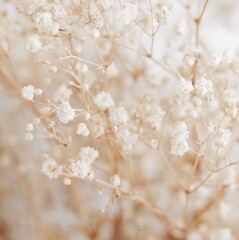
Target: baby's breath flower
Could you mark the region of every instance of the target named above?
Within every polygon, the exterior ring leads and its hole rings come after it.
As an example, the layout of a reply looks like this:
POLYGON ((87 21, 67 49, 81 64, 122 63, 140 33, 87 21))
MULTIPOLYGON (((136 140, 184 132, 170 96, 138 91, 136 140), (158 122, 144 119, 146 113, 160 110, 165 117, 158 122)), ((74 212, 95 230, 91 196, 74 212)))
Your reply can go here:
POLYGON ((214 140, 215 145, 218 147, 226 147, 229 143, 231 135, 231 131, 229 129, 219 128, 218 130, 217 128, 216 134, 214 140))
POLYGON ((103 134, 104 136, 106 124, 104 120, 99 116, 101 115, 93 115, 93 117, 91 119, 91 123, 90 130, 94 136, 98 138, 102 136, 103 134))
POLYGON ((70 165, 68 166, 71 171, 71 175, 80 177, 82 179, 86 179, 84 178, 89 177, 90 173, 92 176, 92 172, 91 165, 95 159, 99 157, 99 153, 94 148, 90 147, 82 147, 80 150, 79 154, 79 158, 81 158, 77 161, 73 160, 72 159, 70 165))
POLYGON ((155 139, 149 139, 151 140, 147 141, 147 144, 152 148, 157 148, 158 146, 158 141, 155 139))
POLYGON ((187 151, 188 153, 189 149, 186 139, 182 137, 176 137, 178 138, 173 138, 171 141, 171 149, 170 153, 173 155, 178 156, 176 155, 183 156, 187 151))
POLYGON ((41 33, 47 33, 55 35, 59 30, 59 24, 57 22, 53 21, 52 16, 50 12, 40 12, 42 13, 38 13, 36 20, 36 27, 38 28, 38 32, 41 33))
POLYGON ((72 160, 69 166, 68 166, 71 171, 71 175, 75 177, 77 176, 81 178, 82 179, 84 179, 86 177, 90 170, 90 165, 88 164, 84 161, 78 161, 72 160))
POLYGON ((110 178, 110 182, 113 186, 114 187, 116 188, 120 185, 121 181, 118 175, 115 175, 110 178))
POLYGON ((178 122, 177 122, 171 127, 170 132, 170 137, 173 138, 182 137, 187 139, 189 135, 189 132, 188 132, 186 123, 184 121, 180 121, 178 122))
POLYGON ((190 93, 194 90, 193 86, 191 82, 186 80, 182 77, 181 77, 178 82, 177 85, 177 103, 179 104, 184 103, 188 101, 190 97, 190 93))
POLYGON ((181 77, 178 82, 177 87, 178 93, 180 94, 184 93, 182 94, 187 94, 193 91, 194 89, 192 83, 190 81, 186 81, 183 77, 181 77))
POLYGON ((113 4, 113 0, 97 0, 97 2, 98 6, 104 10, 107 10, 112 7, 113 4))
POLYGON ((206 97, 212 94, 213 94, 212 82, 204 77, 200 77, 200 78, 196 80, 195 85, 195 89, 198 94, 204 97, 206 97))
POLYGON ((57 112, 57 116, 60 122, 63 122, 61 123, 66 124, 74 119, 75 115, 75 112, 73 108, 72 110, 71 104, 70 106, 69 102, 63 102, 57 109, 56 114, 57 112))
POLYGON ((57 90, 54 95, 54 101, 57 102, 62 102, 69 101, 71 96, 72 96, 73 93, 71 89, 66 87, 67 86, 63 84, 63 85, 60 86, 57 90))
POLYGON ((102 15, 99 10, 95 4, 91 4, 90 11, 90 17, 91 23, 91 27, 95 29, 101 29, 104 25, 104 19, 102 15))
POLYGON ((84 111, 83 116, 85 120, 89 120, 91 118, 91 114, 89 112, 85 112, 84 111))
POLYGON ((51 179, 57 179, 62 173, 63 167, 60 165, 58 165, 55 159, 49 158, 49 159, 44 162, 43 161, 42 168, 42 172, 46 175, 51 179))
POLYGON ((24 99, 28 101, 32 101, 34 96, 34 87, 31 85, 30 85, 23 87, 21 90, 21 95, 24 99))
POLYGON ((89 130, 86 125, 86 124, 82 122, 83 123, 79 123, 77 126, 77 134, 79 135, 88 136, 89 134, 89 130))
POLYGON ((153 14, 155 19, 158 23, 162 25, 167 23, 170 19, 171 18, 171 14, 169 10, 166 6, 162 6, 161 8, 158 8, 154 10, 153 14))
POLYGON ((127 111, 123 108, 125 107, 119 106, 121 107, 116 107, 112 109, 111 108, 110 115, 110 121, 112 125, 126 124, 128 122, 129 118, 127 111))
POLYGON ((212 122, 208 122, 205 126, 206 129, 208 133, 212 133, 214 130, 214 126, 212 122))
POLYGON ((110 93, 102 91, 103 92, 99 92, 94 99, 94 103, 96 104, 99 109, 104 110, 105 110, 113 106, 114 104, 114 102, 110 94, 110 93))
POLYGON ((187 126, 185 122, 181 121, 178 121, 180 122, 176 122, 171 128, 170 131, 171 145, 171 149, 170 153, 177 156, 177 155, 182 156, 187 152, 189 151, 189 149, 188 144, 186 139, 189 137, 189 133, 187 130, 187 126))
POLYGON ((40 111, 42 114, 46 114, 50 112, 51 111, 51 107, 49 106, 45 106, 41 108, 40 111))
POLYGON ((215 66, 220 64, 223 58, 223 51, 221 50, 216 50, 212 52, 211 53, 208 58, 207 64, 210 66, 215 66))
POLYGON ((63 184, 66 185, 71 185, 71 179, 66 177, 63 179, 63 184))
POLYGON ((130 24, 133 21, 137 18, 138 14, 138 9, 137 5, 130 3, 126 3, 123 7, 123 9, 120 16, 120 21, 121 21, 126 25, 130 24))
POLYGON ((80 149, 79 156, 82 162, 83 161, 84 161, 90 164, 93 163, 94 160, 99 157, 99 152, 93 148, 88 146, 89 147, 83 147, 80 149))
POLYGON ((226 103, 230 106, 232 106, 238 103, 239 101, 239 90, 237 89, 227 89, 229 90, 225 90, 224 93, 224 99, 226 103))
POLYGON ((225 108, 225 113, 232 118, 235 118, 236 117, 238 112, 238 108, 236 104, 232 104, 234 105, 229 105, 229 106, 225 108))
POLYGON ((42 48, 42 45, 38 35, 36 34, 34 35, 32 35, 28 37, 26 43, 26 47, 27 51, 32 52, 30 53, 34 53, 38 51, 42 48))

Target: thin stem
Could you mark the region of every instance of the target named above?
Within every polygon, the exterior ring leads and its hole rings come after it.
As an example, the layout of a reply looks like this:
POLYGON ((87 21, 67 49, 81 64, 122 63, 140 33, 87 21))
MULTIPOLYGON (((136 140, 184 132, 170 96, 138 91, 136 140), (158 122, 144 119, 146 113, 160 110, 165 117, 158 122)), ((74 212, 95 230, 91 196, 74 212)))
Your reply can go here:
POLYGON ((205 0, 205 2, 202 10, 198 18, 196 20, 195 18, 196 28, 196 39, 195 43, 196 47, 198 47, 199 41, 199 30, 201 21, 205 11, 208 4, 209 0, 205 0))
POLYGON ((61 60, 65 60, 66 59, 72 58, 82 62, 87 63, 94 66, 101 68, 102 68, 102 66, 98 64, 92 62, 78 57, 73 55, 71 55, 64 57, 60 57, 61 60))

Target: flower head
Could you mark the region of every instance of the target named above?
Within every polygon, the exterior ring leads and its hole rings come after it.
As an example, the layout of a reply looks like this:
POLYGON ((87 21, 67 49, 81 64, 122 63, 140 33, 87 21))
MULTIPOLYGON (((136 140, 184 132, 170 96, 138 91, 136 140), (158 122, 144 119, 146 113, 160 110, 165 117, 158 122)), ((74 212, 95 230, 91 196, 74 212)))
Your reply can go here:
POLYGON ((69 102, 63 102, 59 107, 57 110, 57 116, 60 122, 63 122, 61 123, 66 124, 74 119, 75 115, 75 112, 70 105, 69 102))
POLYGON ((21 95, 24 99, 28 101, 32 101, 34 96, 34 87, 31 85, 30 85, 23 87, 21 90, 21 95))
POLYGON ((62 173, 63 166, 62 168, 62 166, 57 164, 56 160, 54 159, 49 158, 49 159, 45 161, 42 165, 42 172, 46 175, 51 179, 57 179, 62 173))
POLYGON ((114 104, 114 102, 110 94, 110 93, 102 91, 103 92, 99 92, 94 99, 94 103, 96 104, 99 109, 104 110, 105 110, 113 106, 114 104))

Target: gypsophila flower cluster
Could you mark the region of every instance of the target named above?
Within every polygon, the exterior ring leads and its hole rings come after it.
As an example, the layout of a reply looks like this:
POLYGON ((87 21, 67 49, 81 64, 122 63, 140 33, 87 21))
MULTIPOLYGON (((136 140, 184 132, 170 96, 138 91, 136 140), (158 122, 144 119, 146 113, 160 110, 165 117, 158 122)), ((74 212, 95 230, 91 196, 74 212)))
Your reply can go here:
POLYGON ((57 116, 60 122, 63 122, 61 123, 66 124, 74 119, 75 115, 75 113, 74 109, 72 109, 71 105, 66 101, 59 105, 59 107, 58 107, 56 112, 57 114, 57 116))
POLYGON ((101 91, 103 92, 98 93, 95 97, 94 99, 94 103, 96 104, 99 109, 105 110, 113 106, 114 104, 114 102, 110 94, 111 93, 105 92, 101 91))
POLYGON ((187 152, 189 151, 189 147, 187 142, 188 136, 189 138, 189 133, 187 129, 187 126, 185 122, 179 121, 173 125, 170 131, 171 145, 171 149, 170 153, 177 156, 177 155, 182 156, 187 152))
POLYGON ((42 172, 46 175, 51 179, 57 179, 62 173, 62 169, 63 167, 57 163, 55 159, 53 159, 49 158, 49 159, 45 161, 42 165, 42 172))
POLYGON ((239 54, 236 33, 239 2, 231 0, 204 1, 176 0, 123 1, 109 0, 23 0, 19 1, 2 1, 0 9, 0 70, 1 110, 0 173, 3 180, 0 184, 1 200, 6 201, 0 211, 7 216, 1 220, 0 239, 64 239, 113 239, 218 240, 239 240, 238 225, 239 214, 235 211, 239 206, 238 200, 239 173, 238 169, 239 143, 238 127, 239 123, 239 54), (15 200, 23 212, 6 211, 15 200), (9 191, 23 194, 23 198, 8 195, 9 191), (15 214, 21 216, 19 222, 15 214), (40 214, 36 222, 32 221, 40 214), (49 184, 50 179, 56 179, 49 184))

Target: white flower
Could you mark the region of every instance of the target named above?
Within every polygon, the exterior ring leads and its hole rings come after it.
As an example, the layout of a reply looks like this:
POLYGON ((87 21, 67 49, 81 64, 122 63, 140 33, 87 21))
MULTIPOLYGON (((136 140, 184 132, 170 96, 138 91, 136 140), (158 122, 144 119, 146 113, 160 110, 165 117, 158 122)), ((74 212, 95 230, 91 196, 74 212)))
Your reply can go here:
POLYGON ((77 176, 81 178, 81 179, 85 179, 90 172, 91 170, 91 165, 85 161, 82 161, 80 160, 76 162, 73 160, 69 166, 69 168, 72 172, 71 173, 72 176, 77 176))
POLYGON ((59 24, 57 22, 53 21, 52 16, 50 12, 42 12, 38 14, 36 20, 36 27, 38 28, 38 32, 40 33, 44 33, 44 32, 55 35, 59 30, 59 24))
POLYGON ((187 151, 188 153, 189 149, 186 139, 183 137, 177 137, 172 139, 171 140, 171 149, 170 153, 173 155, 178 156, 176 155, 183 156, 187 151))
POLYGON ((57 90, 54 95, 54 101, 56 102, 60 101, 58 102, 62 102, 69 101, 71 96, 73 93, 71 89, 66 87, 67 86, 63 84, 63 85, 60 86, 57 90))
POLYGON ((88 146, 86 147, 81 147, 79 154, 80 160, 83 161, 87 162, 89 164, 93 163, 94 160, 99 157, 99 152, 93 148, 88 146))
POLYGON ((56 160, 54 159, 49 158, 49 159, 45 161, 42 165, 42 172, 46 175, 51 179, 57 179, 62 173, 63 166, 62 168, 62 166, 57 164, 56 160))
POLYGON ((187 152, 189 151, 189 146, 188 148, 187 140, 189 133, 187 130, 187 126, 185 122, 181 121, 178 122, 177 122, 171 127, 170 131, 171 145, 171 149, 170 153, 177 156, 177 155, 182 156, 187 152))
POLYGON ((124 6, 124 8, 121 13, 120 18, 119 20, 123 22, 126 25, 130 24, 133 21, 137 18, 138 14, 138 9, 137 5, 130 3, 126 3, 124 6))
POLYGON ((170 19, 171 18, 171 14, 169 10, 166 6, 164 6, 160 8, 154 10, 153 15, 155 19, 158 23, 162 25, 162 24, 166 24, 170 19))
POLYGON ((99 92, 94 99, 94 103, 96 104, 99 109, 105 110, 113 106, 114 104, 114 102, 110 94, 110 93, 102 91, 103 92, 99 92))
POLYGON ((236 117, 238 112, 238 108, 236 104, 230 104, 230 106, 229 104, 227 108, 226 106, 225 112, 227 115, 233 118, 235 118, 236 117))
POLYGON ((69 103, 70 102, 63 102, 58 108, 56 112, 57 114, 57 118, 58 116, 59 121, 65 124, 66 124, 70 121, 74 119, 75 115, 75 113, 74 109, 72 109, 69 103))
POLYGON ((116 138, 118 143, 120 143, 120 144, 124 142, 127 142, 130 136, 130 132, 128 128, 123 128, 121 129, 115 133, 116 138))
POLYGON ((112 7, 113 3, 113 0, 97 0, 97 4, 100 5, 98 6, 104 10, 107 10, 112 7))
POLYGON ((101 29, 104 25, 104 19, 98 8, 94 5, 96 4, 91 4, 90 10, 89 15, 90 13, 90 18, 92 27, 96 29, 101 29))
POLYGON ((120 185, 121 181, 118 175, 115 175, 110 178, 110 182, 113 186, 114 187, 116 188, 117 187, 120 185))
POLYGON ((179 121, 177 122, 171 127, 170 132, 170 134, 169 132, 171 138, 173 138, 182 137, 187 139, 189 134, 189 132, 187 130, 187 126, 185 122, 183 121, 179 121))
MULTIPOLYGON (((54 4, 52 10, 51 9, 52 17, 53 19, 57 21, 58 20, 64 20, 67 18, 67 13, 64 7, 60 4, 54 4)), ((63 21, 63 25, 64 25, 64 21, 63 21)))
POLYGON ((146 143, 148 144, 148 145, 153 148, 157 148, 158 146, 158 141, 156 139, 152 139, 146 143))
POLYGON ((90 147, 82 147, 80 150, 79 154, 79 158, 80 158, 77 162, 74 160, 72 160, 69 166, 69 168, 71 171, 71 175, 81 177, 79 178, 84 179, 93 173, 92 170, 91 165, 96 158, 98 158, 99 154, 94 148, 90 147))
POLYGON ((216 50, 212 52, 209 57, 207 63, 210 66, 215 66, 220 64, 223 58, 223 51, 221 50, 216 50))
POLYGON ((205 127, 207 132, 210 133, 212 133, 214 130, 214 124, 211 122, 207 122, 209 123, 206 123, 205 127))
POLYGON ((151 129, 158 130, 159 130, 162 124, 163 117, 165 116, 165 111, 162 110, 160 106, 154 107, 153 107, 149 104, 140 104, 138 108, 138 113, 141 119, 141 121, 148 125, 151 129))
POLYGON ((77 126, 77 134, 79 135, 88 136, 89 134, 89 130, 86 125, 86 124, 82 122, 83 123, 79 123, 77 126))
POLYGON ((111 109, 110 114, 110 121, 112 125, 126 124, 128 122, 129 118, 127 111, 123 108, 125 107, 119 106, 121 107, 118 107, 111 109))
POLYGON ((40 10, 38 9, 48 5, 47 0, 33 0, 32 3, 31 7, 30 8, 29 14, 31 14, 35 12, 36 10, 40 10))
POLYGON ((197 93, 204 97, 206 97, 212 94, 213 93, 212 82, 204 77, 200 77, 200 78, 196 80, 195 85, 195 89, 197 93))
POLYGON ((93 115, 92 119, 91 120, 91 124, 90 129, 93 135, 97 137, 97 138, 101 136, 105 133, 105 129, 106 125, 105 121, 98 115, 93 115))
POLYGON ((160 109, 160 113, 159 111, 155 111, 154 113, 150 114, 146 117, 145 116, 144 122, 149 125, 149 127, 155 130, 159 130, 162 125, 163 116, 165 115, 165 112, 161 110, 160 109))
POLYGON ((229 106, 232 106, 238 103, 239 101, 239 90, 237 89, 227 89, 229 90, 225 90, 224 94, 224 98, 225 102, 227 102, 229 106))
POLYGON ((91 118, 91 114, 90 113, 86 111, 86 112, 83 113, 83 116, 85 120, 89 120, 91 118))
POLYGON ((226 147, 229 143, 231 135, 231 131, 227 129, 221 128, 220 128, 216 131, 216 135, 214 139, 214 142, 217 147, 226 147))
POLYGON ((27 51, 32 52, 30 53, 34 53, 38 51, 42 48, 42 45, 40 41, 39 36, 35 34, 36 35, 32 35, 28 37, 26 43, 26 47, 27 51))
POLYGON ((194 90, 192 83, 190 81, 186 81, 183 77, 181 77, 178 82, 177 87, 178 92, 179 94, 183 93, 184 94, 188 94, 194 90))
POLYGON ((21 95, 24 99, 28 101, 32 101, 34 96, 34 87, 31 85, 30 85, 23 87, 21 90, 21 95))
POLYGON ((66 185, 71 185, 71 179, 66 177, 63 179, 63 184, 66 185))
POLYGON ((177 85, 177 103, 180 104, 184 103, 188 101, 190 97, 190 93, 194 90, 193 86, 191 82, 186 80, 182 77, 181 77, 178 82, 177 85))

